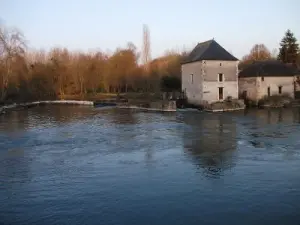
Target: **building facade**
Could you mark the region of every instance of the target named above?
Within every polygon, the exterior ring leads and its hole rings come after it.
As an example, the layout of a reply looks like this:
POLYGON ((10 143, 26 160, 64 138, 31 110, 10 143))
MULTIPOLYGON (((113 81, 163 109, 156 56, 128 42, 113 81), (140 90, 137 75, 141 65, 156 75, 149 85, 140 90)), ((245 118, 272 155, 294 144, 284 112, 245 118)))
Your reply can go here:
POLYGON ((219 101, 222 101, 228 97, 235 99, 238 98, 238 59, 233 56, 228 52, 214 40, 199 43, 188 56, 186 61, 181 65, 182 83, 182 90, 185 94, 189 103, 197 105, 201 105, 207 103, 211 103, 219 101))
POLYGON ((261 61, 255 62, 245 67, 239 74, 239 94, 242 98, 251 100, 256 102, 266 97, 277 95, 286 95, 292 98, 296 97, 295 96, 295 70, 291 67, 279 61, 273 60, 266 61, 261 61))
POLYGON ((299 68, 296 72, 295 77, 295 97, 296 99, 300 99, 300 71, 299 68))

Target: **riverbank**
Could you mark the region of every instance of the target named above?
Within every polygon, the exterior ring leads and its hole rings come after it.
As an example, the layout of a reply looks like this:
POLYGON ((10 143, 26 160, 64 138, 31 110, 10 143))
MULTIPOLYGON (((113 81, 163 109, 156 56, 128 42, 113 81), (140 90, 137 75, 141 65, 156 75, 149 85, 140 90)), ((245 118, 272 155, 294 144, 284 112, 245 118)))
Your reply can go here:
POLYGON ((246 106, 243 101, 244 100, 234 99, 228 98, 223 101, 219 101, 210 103, 206 102, 203 102, 203 104, 195 105, 189 103, 185 100, 180 100, 177 102, 178 108, 182 109, 189 108, 193 108, 197 109, 201 111, 214 112, 219 112, 236 111, 243 110, 247 107, 246 106))
POLYGON ((17 101, 9 100, 3 103, 2 108, 0 105, 0 113, 4 113, 11 110, 26 108, 32 107, 45 104, 72 104, 89 105, 93 105, 96 107, 112 107, 134 109, 146 110, 157 111, 176 111, 176 101, 169 99, 165 92, 158 92, 154 93, 150 92, 129 92, 127 93, 92 93, 84 95, 70 95, 58 96, 58 99, 63 99, 61 100, 32 101, 17 101))
POLYGON ((112 107, 132 109, 159 111, 173 112, 176 111, 176 101, 161 100, 145 102, 146 101, 136 101, 130 100, 132 101, 118 101, 111 99, 108 99, 100 101, 89 101, 69 100, 65 100, 43 101, 39 101, 24 103, 18 103, 20 104, 15 103, 7 105, 0 107, 0 114, 4 114, 8 112, 13 110, 24 109, 34 107, 41 105, 52 104, 57 104, 80 105, 84 105, 96 107, 112 107))
POLYGON ((240 111, 251 108, 280 108, 299 107, 300 103, 299 101, 293 101, 293 103, 285 104, 268 104, 256 106, 255 107, 251 106, 250 107, 245 105, 242 100, 234 100, 219 102, 208 104, 202 107, 198 107, 182 104, 178 105, 178 101, 174 100, 159 100, 151 99, 153 100, 145 99, 127 99, 123 98, 119 99, 113 98, 99 100, 97 101, 75 100, 56 100, 38 101, 23 103, 14 103, 5 105, 0 108, 0 114, 4 114, 8 112, 16 110, 20 110, 43 105, 50 104, 82 105, 90 106, 98 108, 106 108, 110 107, 135 110, 169 112, 184 111, 194 109, 198 111, 215 112, 223 112, 240 111))
POLYGON ((41 105, 50 104, 63 104, 82 105, 88 105, 93 106, 94 104, 94 102, 90 101, 86 101, 68 100, 56 100, 52 101, 39 101, 24 103, 18 103, 20 104, 14 103, 9 105, 5 105, 1 107, 0 108, 0 114, 3 114, 11 110, 23 109, 37 106, 41 105))
POLYGON ((289 96, 285 95, 273 95, 275 96, 265 97, 263 98, 258 101, 254 101, 247 99, 245 101, 247 108, 285 108, 300 107, 300 100, 298 99, 294 99, 289 96))
POLYGON ((135 109, 142 110, 160 111, 167 112, 174 112, 177 110, 176 101, 172 100, 160 100, 152 101, 144 102, 146 101, 129 100, 129 101, 125 103, 121 103, 116 106, 119 108, 135 109))
POLYGON ((204 111, 213 112, 221 112, 234 111, 243 110, 247 107, 246 106, 242 100, 234 99, 227 99, 224 101, 220 102, 216 102, 209 104, 204 107, 204 111))

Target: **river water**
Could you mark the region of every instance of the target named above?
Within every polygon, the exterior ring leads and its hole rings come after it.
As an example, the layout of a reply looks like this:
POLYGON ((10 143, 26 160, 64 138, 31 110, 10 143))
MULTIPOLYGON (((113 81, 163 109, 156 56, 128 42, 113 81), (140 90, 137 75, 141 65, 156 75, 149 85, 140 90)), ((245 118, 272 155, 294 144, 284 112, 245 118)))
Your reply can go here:
POLYGON ((11 112, 0 117, 0 224, 60 224, 138 225, 143 224, 155 225, 198 224, 295 224, 300 225, 300 109, 264 110, 224 113, 179 112, 166 113, 144 112, 116 109, 104 109, 76 106, 44 106, 22 111, 11 112))

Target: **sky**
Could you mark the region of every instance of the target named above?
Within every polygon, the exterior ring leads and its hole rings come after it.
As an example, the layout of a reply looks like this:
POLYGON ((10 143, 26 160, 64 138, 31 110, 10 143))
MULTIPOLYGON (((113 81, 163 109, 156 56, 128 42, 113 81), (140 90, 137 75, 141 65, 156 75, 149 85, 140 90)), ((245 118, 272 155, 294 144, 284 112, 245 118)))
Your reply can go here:
POLYGON ((151 50, 152 58, 163 55, 166 50, 190 50, 199 42, 214 39, 221 45, 235 56, 239 58, 248 53, 253 45, 259 43, 265 44, 271 51, 279 46, 280 41, 287 29, 291 30, 300 41, 300 0, 254 0, 250 1, 242 0, 125 0, 23 0, 0 0, 0 19, 2 24, 20 29, 25 36, 30 48, 48 50, 54 47, 66 47, 71 50, 77 50, 86 51, 98 49, 105 51, 113 51, 118 47, 125 47, 129 41, 134 43, 139 50, 142 48, 143 24, 147 24, 150 30, 151 50))

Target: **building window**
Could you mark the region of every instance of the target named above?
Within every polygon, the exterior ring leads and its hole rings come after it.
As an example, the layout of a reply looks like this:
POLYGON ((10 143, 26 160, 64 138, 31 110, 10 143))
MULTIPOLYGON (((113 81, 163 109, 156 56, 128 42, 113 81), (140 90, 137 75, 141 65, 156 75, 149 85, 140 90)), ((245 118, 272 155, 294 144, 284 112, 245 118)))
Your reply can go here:
POLYGON ((223 82, 223 75, 224 74, 220 73, 219 72, 218 77, 219 82, 223 82))
POLYGON ((281 94, 282 94, 282 86, 279 86, 278 89, 278 93, 281 94))
POLYGON ((267 90, 268 94, 268 97, 270 97, 270 88, 269 86, 267 90))
POLYGON ((219 100, 223 100, 223 87, 219 87, 218 90, 219 88, 219 100))
POLYGON ((261 80, 262 81, 264 81, 264 77, 262 75, 261 80))
POLYGON ((222 63, 220 63, 220 66, 222 66, 222 63))
POLYGON ((191 82, 193 85, 193 74, 189 75, 191 76, 191 82))

